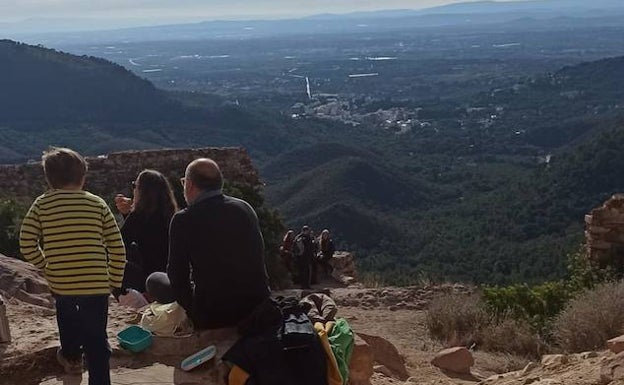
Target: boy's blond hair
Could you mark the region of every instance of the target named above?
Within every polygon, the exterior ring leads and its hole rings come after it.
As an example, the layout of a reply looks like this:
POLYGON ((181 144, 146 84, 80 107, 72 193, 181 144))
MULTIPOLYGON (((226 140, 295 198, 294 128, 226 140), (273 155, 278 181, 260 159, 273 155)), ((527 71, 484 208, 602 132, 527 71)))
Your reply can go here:
POLYGON ((70 186, 78 186, 83 183, 88 167, 84 158, 77 152, 67 148, 55 147, 51 147, 49 150, 45 151, 42 157, 42 163, 44 170, 46 179, 50 187, 54 189, 59 189, 70 186))

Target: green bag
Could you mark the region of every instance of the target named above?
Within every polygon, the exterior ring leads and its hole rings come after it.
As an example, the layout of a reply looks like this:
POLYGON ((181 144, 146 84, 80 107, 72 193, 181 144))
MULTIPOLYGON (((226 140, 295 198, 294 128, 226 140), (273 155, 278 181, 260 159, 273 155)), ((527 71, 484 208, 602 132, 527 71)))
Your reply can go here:
POLYGON ((348 384, 349 374, 349 365, 354 347, 354 334, 350 326, 346 320, 342 318, 337 319, 334 327, 328 337, 330 344, 338 365, 338 368, 341 374, 343 381, 343 385, 348 384))

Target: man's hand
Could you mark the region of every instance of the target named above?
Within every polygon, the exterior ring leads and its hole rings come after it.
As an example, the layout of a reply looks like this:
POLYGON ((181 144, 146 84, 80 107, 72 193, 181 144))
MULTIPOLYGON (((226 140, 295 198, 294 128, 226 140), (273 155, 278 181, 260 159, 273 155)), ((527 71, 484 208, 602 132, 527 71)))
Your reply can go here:
POLYGON ((123 215, 127 215, 130 213, 133 204, 132 199, 128 198, 121 194, 117 194, 114 199, 115 203, 116 206, 119 212, 123 215))

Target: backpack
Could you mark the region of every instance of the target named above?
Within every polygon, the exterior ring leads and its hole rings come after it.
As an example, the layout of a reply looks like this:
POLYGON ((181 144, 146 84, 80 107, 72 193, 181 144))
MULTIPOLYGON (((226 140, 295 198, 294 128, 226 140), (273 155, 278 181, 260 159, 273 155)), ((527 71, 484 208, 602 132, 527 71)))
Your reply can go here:
POLYGON ((303 255, 305 251, 304 237, 302 235, 298 235, 294 240, 293 251, 294 256, 298 257, 303 256, 303 255))
MULTIPOLYGON (((256 313, 252 315, 251 324, 246 328, 247 332, 230 350, 226 352, 222 359, 235 367, 237 373, 244 373, 245 385, 328 385, 326 353, 316 332, 298 299, 279 297, 262 305, 256 313)), ((225 382, 231 384, 236 383, 229 380, 225 382)))

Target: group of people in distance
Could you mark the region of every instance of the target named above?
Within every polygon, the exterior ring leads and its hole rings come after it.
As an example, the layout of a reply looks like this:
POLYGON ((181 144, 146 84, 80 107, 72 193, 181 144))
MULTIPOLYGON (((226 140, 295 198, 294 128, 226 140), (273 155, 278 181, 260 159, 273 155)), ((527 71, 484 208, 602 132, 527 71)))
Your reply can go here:
POLYGON ((20 234, 20 249, 25 259, 43 271, 55 298, 60 342, 57 359, 68 373, 82 373, 83 355, 89 372, 89 385, 111 385, 109 363, 111 352, 107 337, 108 300, 111 293, 117 300, 130 289, 143 293, 148 300, 163 303, 176 302, 183 307, 196 329, 210 329, 236 326, 271 296, 264 258, 264 243, 256 214, 250 205, 244 201, 223 194, 223 176, 217 163, 208 158, 196 159, 189 164, 181 181, 187 207, 179 212, 169 181, 156 170, 143 170, 132 183, 133 198, 117 195, 115 205, 124 219, 121 229, 108 206, 102 198, 83 190, 88 166, 83 156, 67 148, 53 148, 43 154, 42 163, 49 190, 35 200, 24 219, 20 234))
POLYGON ((310 289, 312 284, 318 284, 318 269, 321 268, 326 276, 331 276, 333 269, 330 263, 335 251, 335 246, 328 229, 323 230, 318 238, 314 237, 314 233, 308 225, 305 225, 299 234, 295 235, 294 230, 288 230, 284 236, 280 248, 280 255, 283 262, 291 274, 295 282, 299 283, 302 289, 310 289))

